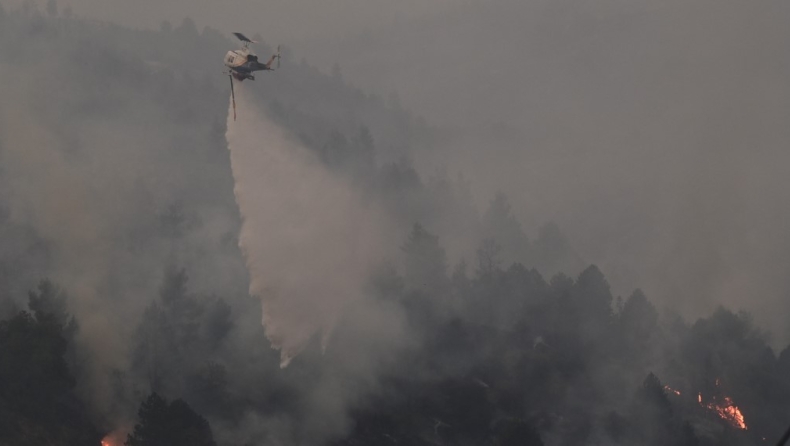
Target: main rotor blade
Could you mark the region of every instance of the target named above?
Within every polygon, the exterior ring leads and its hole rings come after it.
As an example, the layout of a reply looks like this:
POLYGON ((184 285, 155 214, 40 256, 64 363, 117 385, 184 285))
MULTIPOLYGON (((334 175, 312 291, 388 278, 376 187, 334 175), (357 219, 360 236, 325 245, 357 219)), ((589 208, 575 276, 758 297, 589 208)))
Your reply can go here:
POLYGON ((242 33, 234 32, 233 34, 240 40, 244 42, 254 43, 258 43, 248 38, 244 35, 242 33))

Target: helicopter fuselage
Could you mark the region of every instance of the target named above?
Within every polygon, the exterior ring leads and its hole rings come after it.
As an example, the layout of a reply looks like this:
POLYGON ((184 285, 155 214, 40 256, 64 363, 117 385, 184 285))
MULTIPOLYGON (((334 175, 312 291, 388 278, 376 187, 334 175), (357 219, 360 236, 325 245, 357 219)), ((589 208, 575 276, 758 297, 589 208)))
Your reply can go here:
POLYGON ((246 48, 238 50, 232 50, 227 53, 224 59, 224 63, 229 69, 231 74, 236 80, 241 81, 246 79, 255 80, 253 73, 256 71, 272 70, 271 66, 271 62, 264 64, 258 61, 258 57, 246 48))

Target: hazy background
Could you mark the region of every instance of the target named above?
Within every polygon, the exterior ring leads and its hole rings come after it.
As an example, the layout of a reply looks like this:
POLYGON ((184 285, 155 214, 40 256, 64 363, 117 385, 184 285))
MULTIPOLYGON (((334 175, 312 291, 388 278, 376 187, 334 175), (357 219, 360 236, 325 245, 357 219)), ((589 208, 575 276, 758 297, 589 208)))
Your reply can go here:
MULTIPOLYGON (((548 444, 573 443, 573 430, 529 417, 588 411, 569 425, 603 424, 603 410, 621 411, 647 373, 658 369, 665 382, 684 383, 691 414, 698 407, 693 395, 723 381, 748 411, 774 413, 769 432, 785 422, 766 402, 787 407, 773 375, 755 380, 752 368, 788 377, 790 239, 786 233, 790 102, 787 44, 790 7, 781 2, 677 1, 380 1, 220 3, 62 1, 55 5, 1 0, 9 16, 0 15, 0 203, 2 313, 13 315, 40 278, 49 276, 73 295, 67 308, 81 322, 75 344, 91 357, 77 357, 79 390, 107 432, 129 424, 139 403, 151 389, 183 397, 208 416, 225 441, 301 441, 344 434, 368 414, 360 406, 384 410, 398 398, 369 402, 369 396, 397 392, 399 372, 416 382, 405 384, 418 396, 440 379, 458 380, 471 399, 448 407, 478 408, 508 400, 511 382, 535 406, 508 408, 541 431, 548 444), (229 89, 220 64, 232 31, 263 37, 257 53, 266 57, 276 43, 284 43, 283 69, 242 87, 267 119, 244 115, 246 130, 226 126, 229 89), (260 301, 250 297, 278 275, 290 275, 287 288, 310 298, 286 302, 285 327, 268 324, 270 338, 289 331, 294 352, 307 349, 293 367, 281 372, 260 324, 260 301), (244 214, 226 145, 235 137, 244 142, 253 220, 246 235, 262 254, 261 271, 244 264, 244 214), (384 253, 357 252, 350 240, 369 223, 371 203, 386 209, 387 225, 373 226, 384 253), (719 304, 754 313, 755 323, 721 310, 689 327, 663 311, 661 321, 648 299, 661 310, 677 310, 691 321, 710 315, 719 304), (342 327, 324 357, 312 333, 332 333, 335 325, 342 327), (265 156, 283 155, 294 175, 269 170, 265 156), (392 368, 398 351, 426 346, 410 360, 392 368), (488 380, 496 388, 476 401, 477 380, 488 380), (771 329, 778 360, 755 327, 771 329), (340 299, 317 307, 329 282, 340 299), (545 363, 540 342, 559 346, 545 363), (287 159, 304 148, 310 163, 287 159), (486 236, 505 244, 498 253, 486 236), (295 232, 301 224, 315 241, 295 232)), ((430 406, 416 423, 423 433, 437 435, 430 406)))
POLYGON ((453 1, 322 1, 135 2, 77 0, 69 3, 75 14, 138 27, 158 28, 164 19, 177 24, 185 17, 225 32, 260 33, 268 44, 283 42, 298 60, 303 57, 329 74, 336 63, 343 78, 364 89, 386 95, 440 128, 433 150, 417 153, 419 170, 429 173, 438 167, 470 178, 474 195, 482 207, 496 190, 506 192, 525 228, 532 231, 548 220, 557 221, 585 260, 601 265, 619 295, 641 286, 653 299, 674 306, 689 315, 698 315, 721 303, 748 310, 770 326, 780 342, 790 338, 787 322, 789 242, 784 222, 790 217, 786 201, 790 104, 790 58, 786 50, 790 9, 786 2, 696 1, 453 1))

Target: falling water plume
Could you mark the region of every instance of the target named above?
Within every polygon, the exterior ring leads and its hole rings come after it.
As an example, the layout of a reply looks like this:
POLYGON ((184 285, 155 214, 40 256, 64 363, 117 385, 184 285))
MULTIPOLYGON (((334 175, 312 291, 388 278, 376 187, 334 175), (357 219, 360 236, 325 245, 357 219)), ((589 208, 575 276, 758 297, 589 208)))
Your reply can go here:
POLYGON ((288 132, 257 109, 240 84, 236 86, 238 115, 235 121, 230 103, 226 135, 235 185, 234 192, 242 219, 239 241, 250 275, 250 294, 261 299, 265 332, 273 347, 281 351, 281 367, 285 367, 305 346, 315 334, 320 333, 324 347, 343 308, 360 297, 363 282, 370 264, 378 259, 381 221, 371 205, 363 204, 358 194, 344 178, 328 170, 314 153, 295 140, 288 132))

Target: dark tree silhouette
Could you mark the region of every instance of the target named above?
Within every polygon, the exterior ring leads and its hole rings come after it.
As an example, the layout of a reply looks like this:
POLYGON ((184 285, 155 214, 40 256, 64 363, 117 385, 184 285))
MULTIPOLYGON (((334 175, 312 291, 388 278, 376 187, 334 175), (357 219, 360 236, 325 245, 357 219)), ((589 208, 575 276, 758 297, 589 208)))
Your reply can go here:
POLYGON ((508 263, 519 262, 526 263, 529 259, 530 243, 520 223, 512 211, 511 205, 506 195, 498 193, 490 203, 488 208, 482 217, 481 225, 483 238, 492 238, 501 248, 502 260, 508 263))
POLYGON ((202 417, 196 413, 182 400, 176 400, 171 403, 153 392, 146 400, 142 402, 138 414, 138 421, 134 428, 133 432, 128 435, 125 446, 216 446, 209 423, 202 417))
POLYGON ((421 290, 431 293, 440 293, 446 291, 447 281, 447 263, 445 251, 440 245, 438 236, 427 232, 420 223, 415 223, 407 240, 401 249, 405 255, 404 266, 404 278, 407 289, 421 290))
POLYGON ((7 321, 0 321, 0 402, 0 444, 25 446, 43 444, 98 444, 100 437, 82 404, 73 393, 75 381, 68 368, 65 356, 68 346, 62 327, 51 314, 39 310, 40 320, 29 313, 21 312, 7 321))
POLYGON ((543 446, 543 442, 539 434, 530 424, 523 420, 515 419, 502 419, 495 423, 494 428, 495 436, 494 441, 497 446, 543 446))

